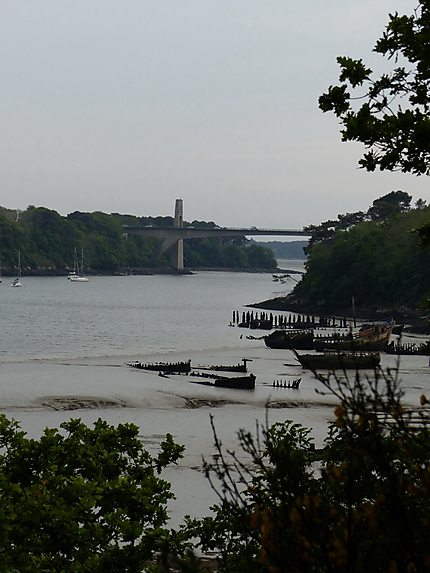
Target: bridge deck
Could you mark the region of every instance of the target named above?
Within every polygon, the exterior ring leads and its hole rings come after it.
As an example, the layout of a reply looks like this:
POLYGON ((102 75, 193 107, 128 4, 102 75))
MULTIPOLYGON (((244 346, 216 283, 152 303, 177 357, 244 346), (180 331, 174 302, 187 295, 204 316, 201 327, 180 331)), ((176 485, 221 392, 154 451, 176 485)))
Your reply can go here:
POLYGON ((281 229, 259 228, 253 227, 249 228, 243 227, 217 227, 213 228, 175 227, 164 228, 156 227, 141 227, 123 226, 126 233, 138 234, 162 238, 170 236, 174 236, 178 238, 198 238, 214 236, 255 236, 259 235, 286 236, 310 236, 309 232, 302 229, 281 229))

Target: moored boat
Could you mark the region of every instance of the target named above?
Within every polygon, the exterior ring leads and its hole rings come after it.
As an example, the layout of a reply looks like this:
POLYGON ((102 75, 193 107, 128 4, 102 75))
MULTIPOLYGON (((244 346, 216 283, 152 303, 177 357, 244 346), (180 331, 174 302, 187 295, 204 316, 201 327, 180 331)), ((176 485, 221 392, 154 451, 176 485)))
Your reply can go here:
POLYGON ((18 251, 18 274, 16 278, 14 278, 10 284, 11 287, 20 287, 22 286, 21 279, 21 258, 20 251, 18 251))
POLYGON ((81 263, 79 266, 79 261, 77 255, 76 247, 75 246, 74 255, 74 270, 68 274, 68 280, 71 282, 87 282, 90 280, 84 274, 83 250, 81 248, 81 263))

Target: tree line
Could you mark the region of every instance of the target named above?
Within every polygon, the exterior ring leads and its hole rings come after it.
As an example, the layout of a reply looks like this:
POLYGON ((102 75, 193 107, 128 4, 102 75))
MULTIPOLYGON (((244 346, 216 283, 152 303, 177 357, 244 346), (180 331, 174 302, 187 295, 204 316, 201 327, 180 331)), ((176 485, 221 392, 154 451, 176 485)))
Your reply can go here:
MULTIPOLYGON (((64 216, 49 208, 30 206, 21 212, 0 207, 0 263, 4 274, 14 274, 17 263, 17 255, 20 250, 23 274, 65 274, 73 267, 74 249, 85 250, 85 273, 117 273, 140 272, 146 269, 168 269, 170 265, 169 254, 159 255, 160 240, 136 235, 124 236, 124 225, 137 226, 173 227, 173 217, 140 217, 115 213, 94 212, 90 213, 77 211, 64 216)), ((270 269, 276 268, 276 262, 271 251, 259 245, 249 244, 244 236, 234 239, 196 239, 184 242, 185 267, 270 269)), ((216 227, 214 222, 194 221, 189 224, 195 227, 216 227)))

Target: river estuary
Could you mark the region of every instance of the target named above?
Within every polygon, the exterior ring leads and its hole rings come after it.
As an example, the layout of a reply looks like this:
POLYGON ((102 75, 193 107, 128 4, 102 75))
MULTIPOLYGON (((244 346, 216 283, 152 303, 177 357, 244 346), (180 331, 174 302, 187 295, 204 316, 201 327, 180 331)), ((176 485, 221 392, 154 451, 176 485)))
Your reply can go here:
MULTIPOLYGON (((22 277, 23 288, 11 288, 5 277, 0 287, 1 322, 0 369, 0 411, 18 420, 30 436, 38 436, 45 426, 54 427, 73 416, 89 424, 100 416, 113 424, 127 421, 137 424, 146 447, 153 450, 168 431, 187 448, 185 456, 178 466, 165 472, 178 499, 170 505, 172 525, 177 525, 185 514, 205 515, 216 498, 200 471, 202 457, 209 458, 214 453, 210 416, 225 447, 235 448, 237 431, 241 428, 254 429, 257 421, 269 423, 291 419, 311 428, 317 444, 321 444, 333 409, 333 398, 316 394, 318 384, 309 373, 303 371, 290 351, 267 349, 262 340, 248 340, 249 331, 229 326, 233 310, 244 310, 243 306, 290 292, 295 283, 290 279, 283 285, 273 282, 270 274, 231 272, 200 272, 182 276, 168 275, 105 277, 91 277, 88 283, 69 283, 65 277, 22 277), (237 364, 243 357, 250 360, 248 367, 257 377, 255 391, 243 391, 210 387, 192 383, 189 376, 161 378, 156 374, 131 368, 126 364, 133 361, 173 361, 191 359, 192 365, 237 364), (299 390, 272 387, 275 379, 292 380, 302 378, 299 390)), ((428 357, 405 357, 399 368, 407 402, 416 403, 421 393, 429 391, 428 357)), ((304 266, 301 261, 283 261, 284 268, 301 270, 304 266)), ((382 366, 395 366, 395 357, 383 356, 382 366)))

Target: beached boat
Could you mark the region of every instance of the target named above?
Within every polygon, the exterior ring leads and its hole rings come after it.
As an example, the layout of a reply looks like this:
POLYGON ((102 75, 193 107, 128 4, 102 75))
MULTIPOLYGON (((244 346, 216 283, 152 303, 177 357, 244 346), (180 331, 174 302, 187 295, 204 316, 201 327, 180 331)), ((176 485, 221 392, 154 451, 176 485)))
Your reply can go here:
POLYGON ((359 331, 354 334, 350 333, 341 337, 335 335, 331 338, 316 338, 314 342, 314 347, 316 351, 323 351, 327 350, 338 351, 366 352, 385 351, 389 342, 392 331, 393 325, 377 324, 366 324, 361 327, 359 331))
POLYGON ((240 372, 245 373, 247 372, 247 363, 251 360, 243 358, 241 363, 234 365, 223 365, 201 366, 195 366, 195 369, 199 370, 210 371, 240 372))
MULTIPOLYGON (((202 384, 202 385, 232 389, 251 390, 255 388, 255 383, 256 377, 253 373, 246 376, 224 377, 225 376, 211 375, 208 374, 200 376, 207 379, 206 380, 196 381, 191 381, 194 383, 202 384)), ((197 375, 194 372, 193 375, 197 375)))
POLYGON ((300 384, 301 382, 301 378, 296 378, 298 379, 288 380, 274 380, 272 384, 272 387, 281 388, 295 389, 299 389, 300 384))
POLYGON ((402 333, 405 326, 405 324, 395 324, 392 328, 392 332, 390 332, 394 335, 398 335, 399 337, 402 333))
POLYGON ((372 352, 385 351, 388 344, 388 340, 384 341, 379 341, 369 340, 356 337, 351 339, 335 339, 329 340, 327 339, 323 340, 315 339, 314 344, 314 349, 319 352, 329 351, 350 352, 372 352))
POLYGON ((326 370, 347 369, 375 369, 380 363, 380 354, 377 352, 347 352, 327 351, 327 352, 311 354, 301 354, 296 353, 296 357, 304 369, 317 370, 322 369, 326 370))
POLYGON ((254 374, 250 374, 246 376, 230 377, 220 377, 215 379, 214 384, 217 387, 229 388, 234 389, 255 389, 255 382, 256 378, 254 374))
POLYGON ((387 347, 385 351, 389 354, 404 355, 418 355, 430 356, 430 341, 426 341, 419 344, 415 343, 402 343, 390 342, 387 347))
POLYGON ((137 362, 128 363, 128 366, 135 368, 144 370, 160 372, 166 374, 189 374, 191 370, 191 359, 189 360, 180 362, 172 363, 159 362, 155 363, 143 363, 136 361, 137 362))
POLYGON ((381 324, 376 323, 366 324, 362 325, 358 332, 358 338, 364 338, 368 340, 381 341, 388 341, 391 334, 394 326, 394 322, 389 323, 385 323, 381 324))
POLYGON ((267 347, 275 349, 289 349, 312 350, 314 347, 314 334, 313 330, 276 330, 263 338, 267 347))

